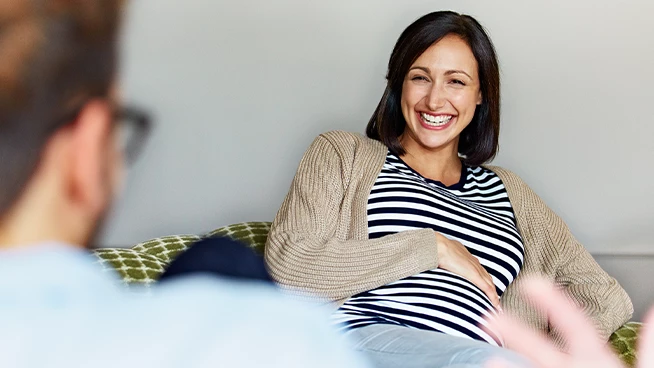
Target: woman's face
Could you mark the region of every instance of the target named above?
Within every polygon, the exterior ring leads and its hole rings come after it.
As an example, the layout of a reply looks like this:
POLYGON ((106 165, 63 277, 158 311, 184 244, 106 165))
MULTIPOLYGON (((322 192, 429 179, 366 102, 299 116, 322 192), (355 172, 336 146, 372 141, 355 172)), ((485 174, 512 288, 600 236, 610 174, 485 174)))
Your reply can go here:
POLYGON ((482 99, 478 74, 478 64, 468 44, 456 35, 448 35, 428 48, 412 65, 404 80, 402 91, 401 104, 403 115, 407 123, 405 130, 400 139, 403 146, 408 153, 424 150, 433 151, 451 150, 458 152, 459 135, 472 120, 477 106, 482 99))

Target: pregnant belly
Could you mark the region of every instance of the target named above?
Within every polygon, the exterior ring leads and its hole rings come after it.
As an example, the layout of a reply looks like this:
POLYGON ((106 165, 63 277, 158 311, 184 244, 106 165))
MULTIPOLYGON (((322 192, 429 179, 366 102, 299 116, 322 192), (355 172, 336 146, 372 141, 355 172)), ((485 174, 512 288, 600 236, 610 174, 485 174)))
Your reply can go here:
POLYGON ((431 330, 456 336, 485 341, 494 345, 503 345, 501 336, 489 327, 486 319, 492 319, 497 313, 484 293, 467 279, 442 269, 435 269, 418 274, 351 297, 334 313, 335 320, 355 328, 375 323, 389 323, 402 325, 407 327, 431 330))

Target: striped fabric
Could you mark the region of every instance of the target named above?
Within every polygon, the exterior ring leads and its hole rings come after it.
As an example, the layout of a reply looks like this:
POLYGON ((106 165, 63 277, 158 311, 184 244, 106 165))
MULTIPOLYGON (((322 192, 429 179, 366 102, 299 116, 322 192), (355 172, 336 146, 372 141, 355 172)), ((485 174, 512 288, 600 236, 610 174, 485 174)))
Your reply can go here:
MULTIPOLYGON (((462 243, 483 265, 492 277, 500 297, 510 283, 515 279, 523 264, 524 249, 507 193, 501 180, 490 170, 480 167, 463 167, 460 182, 448 187, 439 182, 426 179, 406 165, 401 159, 389 152, 383 168, 374 184, 369 197, 367 210, 368 216, 369 238, 373 239, 412 229, 429 228, 462 243)), ((351 297, 333 315, 334 321, 350 329, 357 328, 377 323, 387 323, 428 330, 484 341, 494 345, 502 346, 502 340, 498 333, 484 331, 479 325, 485 325, 484 316, 492 316, 495 312, 487 296, 469 280, 438 267, 351 297)))

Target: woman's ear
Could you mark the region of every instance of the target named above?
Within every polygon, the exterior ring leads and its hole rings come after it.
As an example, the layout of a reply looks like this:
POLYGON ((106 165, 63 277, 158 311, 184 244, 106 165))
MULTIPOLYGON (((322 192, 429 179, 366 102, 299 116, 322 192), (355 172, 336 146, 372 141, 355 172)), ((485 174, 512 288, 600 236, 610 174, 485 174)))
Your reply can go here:
POLYGON ((478 94, 477 105, 481 105, 483 101, 483 98, 482 93, 480 90, 478 94))

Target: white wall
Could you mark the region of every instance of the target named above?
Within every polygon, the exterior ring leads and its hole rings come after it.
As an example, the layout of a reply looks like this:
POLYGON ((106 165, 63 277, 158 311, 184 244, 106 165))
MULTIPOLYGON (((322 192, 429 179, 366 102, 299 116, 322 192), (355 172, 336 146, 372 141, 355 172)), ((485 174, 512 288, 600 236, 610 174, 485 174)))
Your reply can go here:
POLYGON ((424 13, 444 8, 472 14, 488 28, 500 55, 503 83, 503 113, 500 157, 495 161, 517 172, 565 219, 579 239, 594 253, 651 253, 654 242, 654 197, 651 193, 654 173, 649 164, 654 157, 654 119, 651 114, 654 97, 654 32, 652 28, 653 1, 567 0, 539 1, 454 1, 334 0, 319 2, 292 0, 219 1, 213 0, 134 0, 129 12, 122 79, 126 100, 141 104, 156 114, 157 126, 142 158, 133 168, 123 200, 118 203, 101 244, 126 245, 160 235, 203 232, 222 225, 247 220, 271 220, 285 195, 302 153, 318 132, 336 129, 362 132, 383 91, 385 68, 390 52, 402 29, 424 13))

